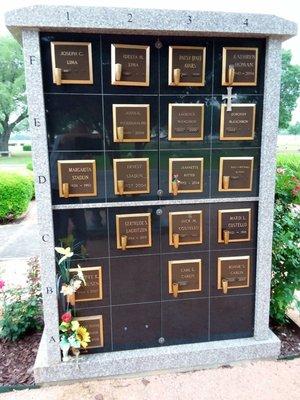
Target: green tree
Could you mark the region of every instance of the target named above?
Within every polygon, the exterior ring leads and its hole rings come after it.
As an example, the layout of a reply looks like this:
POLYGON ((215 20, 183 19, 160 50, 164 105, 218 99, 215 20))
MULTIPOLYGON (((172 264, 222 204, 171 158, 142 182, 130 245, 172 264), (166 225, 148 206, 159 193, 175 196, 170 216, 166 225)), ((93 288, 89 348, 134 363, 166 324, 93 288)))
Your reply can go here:
POLYGON ((292 113, 296 107, 298 99, 300 95, 300 66, 291 64, 292 54, 290 50, 283 50, 282 55, 282 66, 281 89, 280 109, 279 124, 280 129, 286 129, 288 128, 292 118, 292 113))
POLYGON ((300 135, 300 122, 295 122, 297 123, 293 125, 289 125, 288 129, 288 133, 292 135, 300 135))
POLYGON ((25 82, 23 58, 21 46, 10 36, 0 37, 0 151, 8 151, 8 142, 11 134, 23 120, 27 118, 27 111, 25 91, 25 82))

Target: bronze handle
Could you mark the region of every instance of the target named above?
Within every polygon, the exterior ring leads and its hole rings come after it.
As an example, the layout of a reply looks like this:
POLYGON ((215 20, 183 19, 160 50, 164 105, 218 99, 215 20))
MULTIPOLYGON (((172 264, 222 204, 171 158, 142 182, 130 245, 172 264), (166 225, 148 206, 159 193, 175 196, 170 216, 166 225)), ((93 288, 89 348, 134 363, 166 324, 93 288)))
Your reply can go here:
POLYGON ((179 234, 175 233, 172 235, 173 240, 173 244, 176 249, 179 247, 179 234))
POLYGON ((62 81, 62 69, 60 68, 56 68, 55 66, 54 71, 54 83, 59 86, 60 85, 62 84, 61 79, 62 81))
POLYGON ((230 231, 226 230, 223 230, 223 236, 224 244, 228 245, 227 244, 229 243, 230 235, 230 231))
POLYGON ((116 81, 120 81, 121 80, 122 72, 122 64, 118 63, 116 63, 115 66, 115 79, 116 81))
POLYGON ((172 192, 174 196, 177 196, 178 192, 178 183, 179 182, 176 181, 172 182, 172 192))
POLYGON ((229 65, 228 74, 228 82, 229 86, 233 84, 234 80, 235 72, 234 66, 233 65, 229 65))
POLYGON ((123 142, 124 136, 124 128, 122 127, 117 127, 117 138, 119 142, 123 142))
POLYGON ((124 181, 122 180, 117 180, 117 185, 118 193, 121 195, 125 194, 124 193, 124 181))
POLYGON ((69 183, 63 183, 62 186, 62 190, 63 196, 64 198, 68 198, 69 196, 69 183))
POLYGON ((175 85, 179 85, 180 81, 181 71, 178 67, 177 69, 174 69, 173 72, 173 80, 175 85))
POLYGON ((127 236, 125 235, 121 235, 121 247, 123 251, 126 250, 127 242, 127 236))
POLYGON ((226 294, 227 294, 228 288, 228 280, 226 279, 222 279, 222 285, 223 293, 226 294))
POLYGON ((228 190, 229 189, 230 177, 231 176, 223 176, 222 181, 223 179, 222 184, 224 190, 228 190))
POLYGON ((172 285, 172 289, 173 297, 176 298, 178 297, 179 284, 175 282, 173 282, 172 285))

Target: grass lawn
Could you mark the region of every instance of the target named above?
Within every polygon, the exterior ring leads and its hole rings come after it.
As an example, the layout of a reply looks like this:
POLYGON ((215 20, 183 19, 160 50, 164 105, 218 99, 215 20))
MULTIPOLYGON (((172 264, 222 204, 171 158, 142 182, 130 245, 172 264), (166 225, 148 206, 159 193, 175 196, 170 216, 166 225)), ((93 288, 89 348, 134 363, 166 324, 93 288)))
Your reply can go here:
POLYGON ((8 157, 0 157, 0 166, 1 166, 10 165, 8 166, 15 165, 25 165, 25 166, 30 162, 32 161, 31 152, 21 152, 17 153, 12 154, 12 156, 8 157))

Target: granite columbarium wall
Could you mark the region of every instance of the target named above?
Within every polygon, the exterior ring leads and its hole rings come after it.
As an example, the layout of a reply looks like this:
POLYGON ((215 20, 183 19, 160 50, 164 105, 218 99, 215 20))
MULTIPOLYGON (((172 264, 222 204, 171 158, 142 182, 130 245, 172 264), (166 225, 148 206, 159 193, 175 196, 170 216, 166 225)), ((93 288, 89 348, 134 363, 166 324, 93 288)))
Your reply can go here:
POLYGON ((35 366, 35 382, 41 383, 123 375, 162 370, 185 370, 249 359, 278 357, 280 342, 268 328, 269 310, 276 144, 280 86, 281 42, 296 34, 296 24, 274 16, 264 15, 167 10, 34 6, 6 13, 6 26, 23 45, 38 208, 45 328, 35 366), (76 293, 76 316, 89 329, 92 340, 86 351, 80 356, 78 369, 74 360, 62 362, 59 344, 59 321, 63 301, 58 285, 54 246, 76 242, 76 251, 72 261, 74 268, 80 263, 88 284, 76 293))

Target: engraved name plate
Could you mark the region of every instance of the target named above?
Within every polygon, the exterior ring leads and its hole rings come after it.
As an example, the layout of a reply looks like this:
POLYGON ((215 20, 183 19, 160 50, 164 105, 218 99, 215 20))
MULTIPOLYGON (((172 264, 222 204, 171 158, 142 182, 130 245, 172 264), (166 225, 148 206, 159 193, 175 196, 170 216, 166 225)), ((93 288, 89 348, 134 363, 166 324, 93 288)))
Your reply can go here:
POLYGON ((83 42, 51 42, 51 51, 52 67, 53 83, 58 85, 65 84, 93 84, 92 46, 91 43, 83 42))
POLYGON ((138 105, 134 104, 113 104, 113 132, 114 142, 150 142, 150 106, 146 104, 142 104, 138 105))
POLYGON ((220 140, 228 141, 233 140, 253 140, 255 132, 255 122, 256 104, 234 104, 231 106, 232 110, 227 112, 226 108, 226 104, 222 104, 221 109, 220 132, 220 140))
POLYGON ((178 187, 178 193, 184 193, 203 192, 203 166, 204 162, 203 158, 169 158, 169 193, 174 193, 174 189, 172 184, 176 183, 178 187))
POLYGON ((81 326, 83 326, 89 331, 90 335, 91 341, 88 345, 87 349, 98 348, 100 348, 104 346, 103 324, 103 319, 102 315, 95 315, 97 316, 92 316, 80 317, 74 318, 74 319, 79 321, 81 326))
POLYGON ((168 138, 171 141, 181 141, 179 140, 190 141, 203 140, 204 122, 204 104, 169 104, 169 115, 168 138))
POLYGON ((223 47, 222 66, 222 85, 226 86, 230 84, 230 86, 257 86, 257 77, 258 55, 258 48, 236 47, 223 47), (229 69, 230 67, 234 69, 233 82, 229 82, 229 69))
POLYGON ((114 85, 139 86, 149 86, 150 57, 150 46, 141 45, 111 44, 111 83, 114 85))
POLYGON ((226 191, 252 191, 253 169, 254 157, 220 157, 219 178, 219 191, 225 192, 226 191))
POLYGON ((57 160, 58 170, 59 196, 64 198, 73 197, 96 196, 97 194, 96 167, 96 160, 57 160))
POLYGON ((150 193, 149 166, 149 158, 135 158, 133 159, 113 159, 114 177, 114 190, 116 195, 150 193))
POLYGON ((178 241, 178 245, 201 244, 202 242, 202 211, 187 211, 181 212, 169 212, 169 245, 174 246, 174 239, 178 241))
POLYGON ((224 236, 224 232, 227 232, 227 242, 242 242, 251 240, 251 208, 246 208, 244 209, 234 209, 218 210, 218 242, 223 243, 226 241, 224 236))
POLYGON ((151 247, 152 245, 151 222, 151 213, 140 213, 138 214, 128 214, 116 215, 116 230, 117 248, 124 250, 132 248, 151 247))
MULTIPOLYGON (((75 293, 75 301, 78 302, 89 301, 102 300, 103 297, 102 268, 100 265, 95 267, 82 267, 81 269, 85 279, 86 285, 82 285, 75 293)), ((77 268, 71 268, 70 271, 71 277, 77 274, 78 270, 77 268)))
POLYGON ((174 294, 174 284, 178 284, 178 293, 182 293, 191 292, 201 291, 201 259, 194 259, 190 260, 182 260, 168 261, 169 294, 174 294))
POLYGON ((205 47, 179 46, 169 46, 169 71, 168 82, 170 86, 205 86, 205 71, 206 49, 205 47))
POLYGON ((235 257, 218 257, 218 289, 223 289, 222 284, 222 280, 226 280, 228 289, 241 288, 249 287, 250 269, 250 256, 239 256, 235 257))

